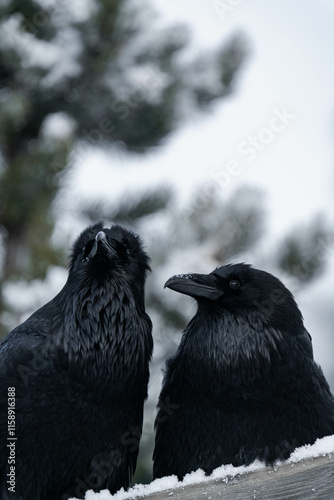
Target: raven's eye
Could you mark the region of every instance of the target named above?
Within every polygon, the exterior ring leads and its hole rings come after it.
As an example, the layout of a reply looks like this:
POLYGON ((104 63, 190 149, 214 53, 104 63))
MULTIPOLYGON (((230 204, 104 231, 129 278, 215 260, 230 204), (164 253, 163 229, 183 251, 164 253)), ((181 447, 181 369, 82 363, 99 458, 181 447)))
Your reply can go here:
POLYGON ((129 260, 130 254, 129 250, 128 250, 124 244, 120 242, 116 242, 116 250, 120 258, 125 261, 128 260, 129 260))
POLYGON ((94 242, 94 240, 91 240, 84 246, 83 251, 83 258, 86 259, 90 253, 92 249, 94 242))
POLYGON ((240 286, 240 282, 236 280, 231 280, 229 283, 230 288, 234 289, 238 289, 240 286))

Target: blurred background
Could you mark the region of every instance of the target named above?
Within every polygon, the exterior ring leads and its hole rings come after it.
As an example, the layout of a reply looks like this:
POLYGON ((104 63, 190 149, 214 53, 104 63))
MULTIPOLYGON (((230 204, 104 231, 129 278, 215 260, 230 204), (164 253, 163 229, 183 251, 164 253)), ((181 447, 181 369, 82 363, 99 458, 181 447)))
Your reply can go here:
POLYGON ((68 255, 74 239, 87 224, 103 220, 107 226, 116 221, 139 232, 152 259, 152 273, 147 284, 146 304, 154 325, 155 350, 151 368, 151 380, 136 482, 150 481, 154 414, 165 360, 177 347, 182 331, 196 310, 191 300, 163 288, 163 284, 173 273, 210 272, 221 264, 244 261, 275 274, 293 291, 313 339, 315 355, 334 391, 333 335, 334 241, 334 60, 334 3, 330 0, 283 0, 272 2, 261 0, 180 0, 171 4, 160 0, 4 0, 0 7, 0 197, 1 338, 59 291, 67 278, 68 255))

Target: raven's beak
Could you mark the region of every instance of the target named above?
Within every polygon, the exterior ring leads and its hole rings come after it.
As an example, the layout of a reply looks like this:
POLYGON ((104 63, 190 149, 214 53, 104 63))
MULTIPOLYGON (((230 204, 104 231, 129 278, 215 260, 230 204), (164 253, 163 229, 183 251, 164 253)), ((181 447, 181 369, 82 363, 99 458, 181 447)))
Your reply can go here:
POLYGON ((99 231, 96 235, 95 237, 94 246, 96 245, 95 254, 99 251, 104 254, 111 258, 115 256, 118 256, 116 249, 111 245, 104 231, 99 231))
POLYGON ((183 274, 181 275, 176 275, 172 277, 165 283, 164 288, 166 287, 183 294, 188 295, 194 298, 205 298, 211 300, 217 300, 223 295, 223 291, 217 288, 216 277, 210 274, 209 275, 201 274, 183 274))
POLYGON ((103 254, 108 257, 111 258, 118 255, 116 251, 109 243, 106 235, 104 231, 99 231, 96 235, 89 253, 84 260, 88 261, 95 257, 97 253, 103 254))
POLYGON ((99 231, 96 235, 95 240, 97 241, 95 242, 103 241, 101 240, 106 241, 106 233, 105 235, 104 231, 99 231))

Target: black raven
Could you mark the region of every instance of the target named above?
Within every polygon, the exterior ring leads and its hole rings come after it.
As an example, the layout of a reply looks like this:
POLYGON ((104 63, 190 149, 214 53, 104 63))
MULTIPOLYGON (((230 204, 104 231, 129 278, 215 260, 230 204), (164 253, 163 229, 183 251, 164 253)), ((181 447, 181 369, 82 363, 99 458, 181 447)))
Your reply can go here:
POLYGON ((273 275, 244 264, 222 266, 208 275, 192 274, 175 276, 167 280, 166 287, 195 298, 198 304, 198 311, 186 328, 177 352, 168 361, 158 405, 158 412, 155 424, 156 434, 154 457, 154 478, 175 474, 181 479, 185 474, 200 468, 209 473, 221 464, 247 465, 257 459, 271 465, 278 459, 286 459, 295 448, 334 433, 334 399, 320 367, 314 362, 311 338, 304 326, 302 316, 290 291, 273 275))
POLYGON ((144 284, 149 265, 139 237, 118 225, 106 228, 100 223, 86 229, 79 237, 73 247, 67 282, 58 295, 10 333, 0 345, 1 364, 0 369, 0 498, 22 500, 63 500, 72 496, 83 498, 88 489, 97 491, 107 488, 112 492, 127 486, 135 468, 142 429, 143 405, 146 398, 152 348, 151 321, 144 309, 144 284))

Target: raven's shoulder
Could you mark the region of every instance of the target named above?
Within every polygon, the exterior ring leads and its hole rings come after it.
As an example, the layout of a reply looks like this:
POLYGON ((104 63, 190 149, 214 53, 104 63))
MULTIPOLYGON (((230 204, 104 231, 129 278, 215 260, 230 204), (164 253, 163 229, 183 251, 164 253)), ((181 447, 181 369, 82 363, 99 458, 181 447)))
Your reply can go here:
POLYGON ((313 349, 312 338, 308 331, 304 328, 304 329, 300 331, 297 335, 293 337, 294 344, 294 348, 298 351, 299 356, 304 357, 304 356, 310 360, 313 360, 313 349))
POLYGON ((54 337, 61 327, 62 321, 62 316, 55 303, 51 301, 31 315, 28 319, 11 331, 0 344, 0 382, 7 378, 11 378, 19 372, 21 367, 37 365, 37 359, 47 358, 55 347, 54 337))

